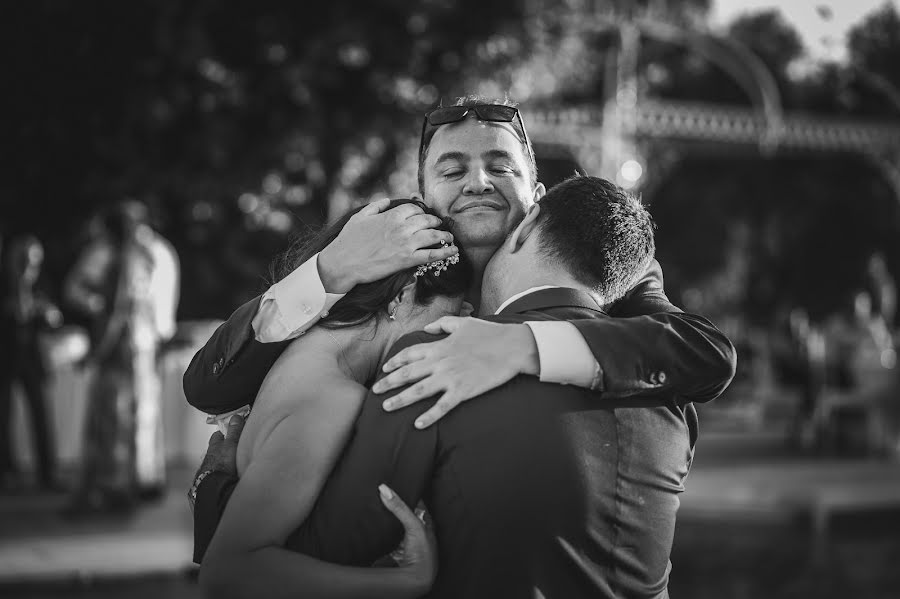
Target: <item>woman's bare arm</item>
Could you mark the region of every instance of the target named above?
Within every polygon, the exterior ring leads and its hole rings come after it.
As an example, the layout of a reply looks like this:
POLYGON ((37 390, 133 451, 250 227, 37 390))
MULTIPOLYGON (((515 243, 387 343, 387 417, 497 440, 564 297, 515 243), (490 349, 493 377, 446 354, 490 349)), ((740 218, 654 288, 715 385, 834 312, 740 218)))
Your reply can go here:
POLYGON ((329 564, 283 548, 284 541, 306 518, 347 440, 358 412, 365 389, 350 380, 319 381, 310 366, 298 365, 296 360, 278 360, 271 377, 277 384, 265 384, 256 408, 266 406, 266 414, 253 414, 264 419, 259 430, 264 436, 253 444, 252 456, 230 500, 204 559, 200 574, 201 585, 208 596, 223 597, 395 597, 414 597, 425 591, 405 570, 393 568, 382 569, 358 568, 329 564))

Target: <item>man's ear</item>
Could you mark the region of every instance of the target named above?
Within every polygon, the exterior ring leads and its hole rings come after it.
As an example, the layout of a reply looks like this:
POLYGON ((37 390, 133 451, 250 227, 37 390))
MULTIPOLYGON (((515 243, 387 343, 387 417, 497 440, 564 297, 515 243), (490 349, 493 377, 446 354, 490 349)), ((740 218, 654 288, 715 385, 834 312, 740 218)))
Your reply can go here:
POLYGON ((389 303, 387 308, 389 314, 396 314, 397 309, 405 302, 411 302, 415 296, 415 287, 416 283, 415 278, 412 278, 410 282, 407 283, 389 303))
POLYGON ((518 251, 529 237, 534 234, 537 228, 538 218, 540 211, 540 203, 534 203, 528 210, 523 220, 508 238, 509 248, 510 254, 518 251))
POLYGON ((538 182, 536 185, 533 196, 533 202, 536 203, 546 194, 546 189, 543 183, 538 182))

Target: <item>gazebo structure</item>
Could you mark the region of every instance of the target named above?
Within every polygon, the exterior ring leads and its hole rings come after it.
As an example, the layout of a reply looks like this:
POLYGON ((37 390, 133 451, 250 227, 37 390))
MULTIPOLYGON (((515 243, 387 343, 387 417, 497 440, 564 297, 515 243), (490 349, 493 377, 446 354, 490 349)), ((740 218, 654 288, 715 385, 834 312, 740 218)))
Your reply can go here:
POLYGON ((695 151, 725 148, 771 155, 777 152, 848 152, 857 154, 875 164, 882 172, 900 202, 900 121, 885 122, 842 119, 806 113, 783 113, 776 82, 761 60, 736 40, 700 31, 694 31, 649 18, 624 18, 598 12, 596 19, 586 27, 593 31, 618 32, 618 43, 608 55, 603 104, 570 106, 562 109, 529 111, 529 132, 544 156, 565 155, 573 157, 588 173, 600 175, 630 189, 645 190, 659 180, 677 161, 695 151), (657 100, 640 97, 638 82, 638 59, 642 37, 685 46, 719 66, 736 80, 752 101, 752 108, 691 102, 657 100))

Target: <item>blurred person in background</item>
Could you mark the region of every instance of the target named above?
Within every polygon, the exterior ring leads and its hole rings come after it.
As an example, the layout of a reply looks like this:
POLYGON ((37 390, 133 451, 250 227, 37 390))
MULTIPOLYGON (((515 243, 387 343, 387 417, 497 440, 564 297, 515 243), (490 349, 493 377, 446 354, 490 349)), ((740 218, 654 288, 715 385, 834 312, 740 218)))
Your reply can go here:
POLYGON ((896 387, 896 354, 893 339, 881 316, 873 313, 872 299, 868 291, 858 289, 851 293, 846 309, 827 320, 824 326, 829 387, 829 399, 819 417, 824 443, 835 447, 838 451, 859 450, 867 452, 884 450, 888 440, 882 417, 893 401, 896 387))
POLYGON ((851 391, 866 387, 886 369, 893 369, 896 359, 892 336, 880 314, 874 313, 872 296, 865 290, 859 289, 852 293, 846 309, 830 317, 825 325, 829 359, 829 368, 832 372, 831 380, 837 388, 851 391))
POLYGON ((787 313, 785 335, 776 336, 775 358, 779 365, 780 378, 788 386, 797 389, 799 397, 789 433, 789 442, 798 448, 809 449, 815 444, 814 418, 817 406, 825 384, 825 344, 821 331, 811 322, 805 307, 794 307, 787 313))
POLYGON ((37 468, 37 482, 40 489, 57 491, 56 454, 51 414, 45 390, 47 367, 39 342, 39 336, 42 330, 59 326, 62 321, 61 313, 37 287, 44 258, 42 243, 32 234, 12 239, 2 254, 2 279, 0 283, 0 295, 2 302, 0 309, 0 406, 0 474, 4 488, 21 485, 21 474, 13 452, 12 407, 13 385, 20 384, 29 411, 37 468))
POLYGON ((94 369, 89 386, 81 471, 68 513, 73 515, 110 510, 129 511, 142 498, 159 497, 164 490, 166 478, 159 376, 157 360, 160 344, 174 335, 179 286, 178 258, 170 244, 149 226, 146 206, 134 200, 126 200, 111 207, 102 218, 102 225, 77 260, 65 283, 64 294, 71 306, 89 316, 91 346, 86 362, 94 369))
POLYGON ((875 252, 870 256, 867 266, 865 287, 872 300, 872 315, 884 321, 885 326, 892 332, 894 328, 897 303, 897 289, 895 281, 888 270, 884 255, 880 252, 875 252))

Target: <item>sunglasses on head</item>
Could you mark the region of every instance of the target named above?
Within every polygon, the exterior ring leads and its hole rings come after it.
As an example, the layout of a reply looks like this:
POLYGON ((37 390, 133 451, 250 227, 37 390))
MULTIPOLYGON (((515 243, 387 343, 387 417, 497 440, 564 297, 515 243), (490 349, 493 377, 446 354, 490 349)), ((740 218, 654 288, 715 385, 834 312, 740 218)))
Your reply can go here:
POLYGON ((420 140, 419 154, 421 157, 425 147, 426 135, 429 126, 436 128, 442 125, 458 122, 463 120, 473 111, 479 120, 489 122, 506 122, 510 123, 517 119, 524 139, 522 140, 528 149, 529 155, 531 152, 530 145, 522 117, 516 107, 497 104, 479 104, 472 106, 451 106, 438 108, 426 114, 423 122, 420 140))

